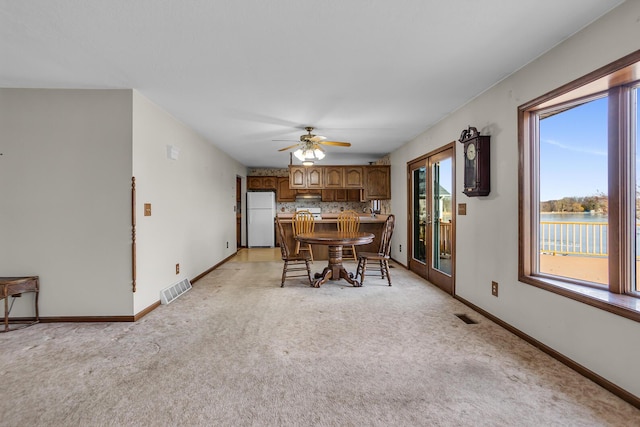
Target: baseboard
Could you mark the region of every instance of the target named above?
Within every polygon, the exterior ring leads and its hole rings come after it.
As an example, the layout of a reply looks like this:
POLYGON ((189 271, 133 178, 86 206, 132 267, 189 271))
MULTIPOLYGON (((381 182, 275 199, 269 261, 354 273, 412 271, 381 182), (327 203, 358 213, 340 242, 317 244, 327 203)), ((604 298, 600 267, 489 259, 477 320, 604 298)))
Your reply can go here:
POLYGON ((134 315, 134 320, 132 321, 137 321, 151 312, 161 305, 161 301, 159 300, 149 306, 138 313, 134 315))
POLYGON ((407 269, 409 268, 405 265, 401 263, 392 257, 391 256, 390 260, 397 264, 405 269, 407 269))
MULTIPOLYGON (((113 322, 134 322, 139 320, 154 310, 161 305, 160 299, 138 313, 132 316, 58 316, 40 317, 40 323, 62 323, 113 322)), ((191 281, 192 284, 211 272, 234 257, 238 253, 236 252, 202 273, 198 275, 193 279, 191 281)), ((27 321, 31 318, 18 318, 11 321, 27 321)))
POLYGON ((237 255, 237 251, 231 255, 207 270, 190 280, 192 284, 196 282, 228 261, 237 255))
POLYGON ((130 316, 125 316, 58 316, 40 317, 40 323, 65 323, 108 322, 133 322, 136 316, 130 316))
POLYGON ((634 406, 640 409, 640 397, 638 397, 578 363, 509 324, 461 297, 454 295, 454 298, 476 311, 495 323, 524 340, 545 353, 597 384, 634 406))

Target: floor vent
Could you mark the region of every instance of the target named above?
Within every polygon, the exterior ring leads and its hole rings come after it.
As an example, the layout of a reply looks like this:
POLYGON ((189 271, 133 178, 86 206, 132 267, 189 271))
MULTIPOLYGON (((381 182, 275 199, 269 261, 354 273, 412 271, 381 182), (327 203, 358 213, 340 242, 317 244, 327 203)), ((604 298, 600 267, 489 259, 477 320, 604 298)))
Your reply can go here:
POLYGON ((180 296, 192 288, 191 282, 186 278, 160 291, 161 297, 161 304, 168 304, 172 302, 180 296))
POLYGON ((457 314, 455 315, 467 324, 476 324, 479 323, 475 321, 470 318, 465 314, 457 314))

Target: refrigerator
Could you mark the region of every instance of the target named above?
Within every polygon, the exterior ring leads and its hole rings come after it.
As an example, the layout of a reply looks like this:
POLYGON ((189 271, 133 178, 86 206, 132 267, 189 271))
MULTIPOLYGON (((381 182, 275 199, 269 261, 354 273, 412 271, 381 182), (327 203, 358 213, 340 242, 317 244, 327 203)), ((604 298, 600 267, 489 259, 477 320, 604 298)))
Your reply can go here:
POLYGON ((247 192, 247 245, 249 248, 254 247, 275 247, 275 230, 274 223, 276 212, 275 192, 247 192))

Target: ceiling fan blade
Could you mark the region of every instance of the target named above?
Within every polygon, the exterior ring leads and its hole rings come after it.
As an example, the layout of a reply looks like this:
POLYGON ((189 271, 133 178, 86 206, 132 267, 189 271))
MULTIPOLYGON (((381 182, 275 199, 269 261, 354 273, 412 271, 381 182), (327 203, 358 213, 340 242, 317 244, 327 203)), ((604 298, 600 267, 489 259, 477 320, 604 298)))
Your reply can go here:
POLYGON ((321 141, 317 143, 321 144, 335 146, 339 146, 350 147, 351 145, 352 144, 347 142, 329 141, 321 141))
POLYGON ((299 141, 295 139, 272 139, 271 141, 281 142, 282 141, 299 141))
POLYGON ((282 148, 277 151, 284 151, 288 150, 292 148, 299 147, 299 144, 295 144, 284 148, 282 148))
POLYGON ((318 135, 316 135, 314 136, 308 139, 308 140, 315 143, 316 142, 318 142, 326 140, 326 137, 318 135))

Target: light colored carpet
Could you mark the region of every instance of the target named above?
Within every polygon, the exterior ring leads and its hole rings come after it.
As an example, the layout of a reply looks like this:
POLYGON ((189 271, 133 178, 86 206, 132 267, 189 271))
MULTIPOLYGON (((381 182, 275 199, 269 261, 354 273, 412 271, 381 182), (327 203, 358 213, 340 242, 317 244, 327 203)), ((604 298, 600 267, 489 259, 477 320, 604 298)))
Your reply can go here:
MULTIPOLYGON (((43 324, 0 335, 0 369, 1 373, 0 426, 113 426, 128 425, 161 426, 625 426, 640 425, 640 411, 400 267, 392 269, 393 287, 378 279, 367 278, 364 288, 351 288, 345 281, 331 282, 316 290, 301 282, 289 281, 280 289, 281 261, 269 261, 259 249, 257 259, 245 255, 227 263, 196 283, 193 289, 168 306, 162 306, 135 323, 71 324, 43 324), (463 313, 480 323, 469 326, 454 315, 463 313)), ((325 262, 317 260, 313 268, 319 271, 325 262)))

